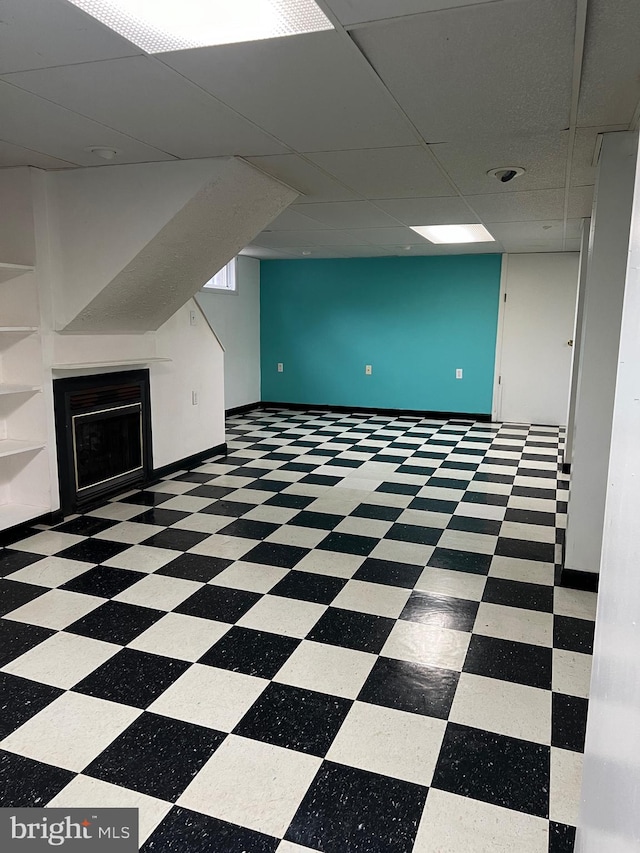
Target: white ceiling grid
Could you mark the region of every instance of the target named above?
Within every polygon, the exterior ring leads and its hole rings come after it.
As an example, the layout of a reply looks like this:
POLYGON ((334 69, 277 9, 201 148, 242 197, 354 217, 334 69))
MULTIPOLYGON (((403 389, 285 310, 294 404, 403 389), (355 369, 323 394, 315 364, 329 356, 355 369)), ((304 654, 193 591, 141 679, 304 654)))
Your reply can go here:
POLYGON ((636 0, 473 0, 317 0, 336 29, 292 37, 148 55, 65 0, 0 0, 0 167, 27 165, 48 169, 104 165, 85 149, 98 145, 117 149, 116 164, 237 155, 299 190, 301 197, 245 250, 259 257, 325 257, 578 250, 580 219, 590 215, 595 170, 593 160, 598 132, 625 130, 637 119, 640 94, 640 3, 636 0), (409 228, 413 224, 486 223, 497 243, 462 246, 433 246, 409 228), (512 165, 526 168, 524 176, 504 185, 486 175, 488 169, 512 165), (588 3, 581 76, 579 59, 584 3, 588 3))

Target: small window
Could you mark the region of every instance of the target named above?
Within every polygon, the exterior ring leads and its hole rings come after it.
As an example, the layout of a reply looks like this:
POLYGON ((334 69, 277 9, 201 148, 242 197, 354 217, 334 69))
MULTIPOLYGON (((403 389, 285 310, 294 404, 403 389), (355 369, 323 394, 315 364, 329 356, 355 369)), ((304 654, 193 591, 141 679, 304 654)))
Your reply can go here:
POLYGON ((203 285, 203 289, 214 289, 229 292, 236 292, 236 259, 234 259, 221 269, 208 281, 203 285))

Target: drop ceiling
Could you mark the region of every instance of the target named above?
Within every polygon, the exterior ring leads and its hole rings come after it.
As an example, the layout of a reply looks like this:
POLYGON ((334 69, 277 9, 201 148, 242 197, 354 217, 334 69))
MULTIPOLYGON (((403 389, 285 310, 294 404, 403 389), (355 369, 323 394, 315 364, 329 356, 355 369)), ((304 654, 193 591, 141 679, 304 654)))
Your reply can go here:
POLYGON ((578 250, 581 219, 590 215, 598 133, 637 129, 640 106, 640 4, 635 0, 385 0, 318 0, 335 29, 293 37, 148 55, 65 0, 0 0, 0 168, 27 165, 43 169, 110 167, 85 149, 100 146, 117 149, 116 164, 237 155, 300 191, 300 197, 244 250, 260 258, 350 257, 447 254, 455 252, 550 252, 578 250), (497 243, 463 246, 432 246, 409 226, 477 222, 487 226, 497 243), (526 174, 505 185, 485 173, 500 166, 524 166, 526 174))

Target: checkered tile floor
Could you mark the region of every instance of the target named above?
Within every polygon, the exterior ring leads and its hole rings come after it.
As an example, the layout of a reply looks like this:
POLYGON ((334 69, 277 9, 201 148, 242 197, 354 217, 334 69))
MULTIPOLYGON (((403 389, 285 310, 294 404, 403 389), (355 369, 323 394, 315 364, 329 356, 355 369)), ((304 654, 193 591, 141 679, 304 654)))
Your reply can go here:
POLYGON ((573 846, 589 682, 595 595, 554 586, 554 568, 565 523, 567 484, 557 472, 562 433, 554 428, 287 411, 255 412, 229 419, 229 454, 48 529, 35 529, 0 552, 1 781, 3 805, 137 806, 144 853, 301 853, 306 850, 330 853, 569 853, 573 846))

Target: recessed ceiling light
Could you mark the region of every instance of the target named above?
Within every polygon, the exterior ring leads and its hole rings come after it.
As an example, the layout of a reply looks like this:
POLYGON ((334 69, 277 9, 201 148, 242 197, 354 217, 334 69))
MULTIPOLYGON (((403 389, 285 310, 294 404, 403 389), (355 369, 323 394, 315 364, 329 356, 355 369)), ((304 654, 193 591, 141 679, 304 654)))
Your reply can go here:
POLYGON ((479 242, 495 242, 494 238, 484 226, 480 224, 411 226, 413 230, 431 242, 435 244, 472 243, 479 242))
POLYGON ((207 46, 252 41, 333 29, 332 24, 314 0, 89 0, 69 0, 74 4, 147 52, 152 54, 207 46))
POLYGON ((85 149, 86 151, 95 155, 105 160, 109 161, 115 159, 119 152, 115 149, 106 147, 98 146, 94 146, 85 149))
POLYGON ((302 253, 303 256, 308 256, 312 254, 310 250, 303 250, 302 253))

